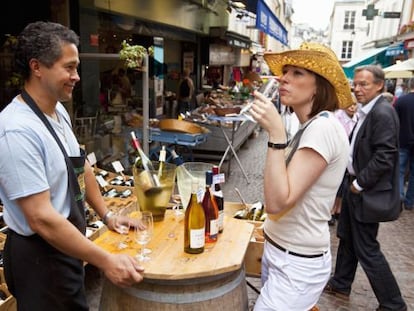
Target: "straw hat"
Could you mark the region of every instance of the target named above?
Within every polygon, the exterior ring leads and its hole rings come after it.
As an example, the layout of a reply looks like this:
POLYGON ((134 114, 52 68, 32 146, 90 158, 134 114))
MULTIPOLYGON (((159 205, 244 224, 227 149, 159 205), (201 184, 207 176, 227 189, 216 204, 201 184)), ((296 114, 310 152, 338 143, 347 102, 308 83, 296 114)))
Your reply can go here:
POLYGON ((306 42, 301 44, 298 50, 292 50, 279 53, 265 53, 264 58, 273 74, 281 77, 283 68, 286 64, 303 68, 318 74, 330 82, 335 89, 339 102, 340 109, 347 107, 353 103, 351 95, 351 88, 342 68, 335 54, 330 48, 318 43, 306 42))

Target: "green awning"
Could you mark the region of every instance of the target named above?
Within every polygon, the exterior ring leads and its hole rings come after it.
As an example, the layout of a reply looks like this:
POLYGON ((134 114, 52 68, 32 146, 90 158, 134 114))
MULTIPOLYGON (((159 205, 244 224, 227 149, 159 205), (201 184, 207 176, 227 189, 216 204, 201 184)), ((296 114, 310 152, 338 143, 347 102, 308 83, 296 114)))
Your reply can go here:
POLYGON ((353 60, 347 63, 342 65, 342 66, 347 77, 352 79, 353 77, 353 72, 356 67, 364 65, 373 64, 384 64, 385 51, 386 51, 388 47, 380 47, 382 48, 377 48, 372 50, 353 60))

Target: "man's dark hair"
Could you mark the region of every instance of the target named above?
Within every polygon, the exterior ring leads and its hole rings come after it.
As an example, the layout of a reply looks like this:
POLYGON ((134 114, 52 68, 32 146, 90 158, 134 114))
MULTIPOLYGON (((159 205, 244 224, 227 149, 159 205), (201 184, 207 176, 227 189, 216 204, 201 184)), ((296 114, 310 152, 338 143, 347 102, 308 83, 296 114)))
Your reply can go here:
POLYGON ((49 68, 62 56, 62 44, 67 43, 79 46, 79 37, 74 31, 58 23, 46 22, 39 21, 39 22, 30 23, 25 27, 18 37, 18 41, 15 54, 16 66, 16 70, 22 75, 25 80, 30 76, 30 72, 29 63, 31 59, 36 59, 45 66, 49 68))

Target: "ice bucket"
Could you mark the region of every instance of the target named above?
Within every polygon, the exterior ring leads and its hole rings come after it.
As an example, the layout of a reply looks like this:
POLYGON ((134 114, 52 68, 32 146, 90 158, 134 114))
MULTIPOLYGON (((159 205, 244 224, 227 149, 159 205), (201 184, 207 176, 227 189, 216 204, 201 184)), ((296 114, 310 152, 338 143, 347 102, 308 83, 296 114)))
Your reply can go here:
POLYGON ((160 171, 160 162, 156 161, 151 161, 155 170, 148 172, 134 166, 133 171, 135 188, 139 209, 142 211, 152 211, 154 221, 160 221, 164 219, 164 214, 171 197, 171 195, 175 185, 176 165, 169 163, 164 163, 162 168, 160 171), (159 185, 153 189, 148 190, 147 183, 148 185, 148 173, 149 173, 159 180, 159 185))

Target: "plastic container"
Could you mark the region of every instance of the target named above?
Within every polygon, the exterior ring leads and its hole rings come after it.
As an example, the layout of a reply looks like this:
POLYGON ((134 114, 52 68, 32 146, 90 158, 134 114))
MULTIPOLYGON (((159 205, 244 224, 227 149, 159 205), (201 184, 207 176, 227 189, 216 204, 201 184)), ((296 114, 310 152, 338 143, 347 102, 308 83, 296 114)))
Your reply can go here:
POLYGON ((212 169, 213 165, 214 164, 202 162, 186 162, 177 167, 177 173, 176 171, 178 191, 180 195, 183 206, 185 210, 191 197, 191 190, 192 178, 194 178, 198 181, 199 189, 201 188, 203 192, 205 188, 205 172, 212 169))

